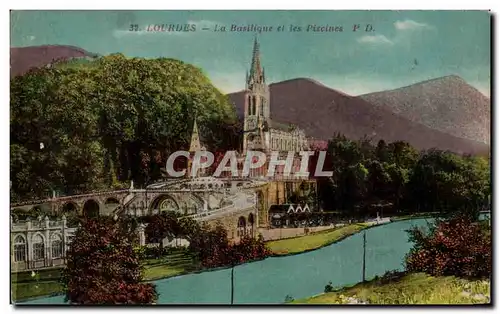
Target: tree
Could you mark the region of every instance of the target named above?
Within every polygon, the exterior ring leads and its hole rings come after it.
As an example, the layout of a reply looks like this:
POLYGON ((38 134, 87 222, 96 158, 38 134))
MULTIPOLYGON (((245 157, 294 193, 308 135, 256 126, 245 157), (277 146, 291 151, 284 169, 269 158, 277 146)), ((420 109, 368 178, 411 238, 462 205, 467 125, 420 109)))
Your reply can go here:
POLYGON ((12 195, 19 199, 44 196, 52 190, 60 189, 65 193, 82 192, 116 185, 115 178, 122 182, 132 180, 140 185, 160 178, 167 156, 174 151, 187 148, 191 134, 190 123, 196 115, 198 124, 204 135, 204 143, 211 152, 216 148, 224 149, 239 140, 238 125, 235 110, 226 97, 214 87, 200 69, 177 60, 163 58, 150 60, 137 58, 131 59, 118 54, 99 58, 94 61, 85 63, 56 63, 54 67, 37 69, 11 79, 11 159, 12 195), (44 148, 40 150, 40 143, 44 143, 44 148))
POLYGON ((448 152, 434 151, 424 153, 413 170, 408 183, 408 188, 414 203, 425 210, 438 210, 443 213, 461 211, 468 212, 473 216, 477 216, 479 210, 488 198, 491 193, 490 178, 490 168, 487 160, 480 157, 459 156, 448 152))
POLYGON ((63 273, 63 282, 66 289, 66 300, 73 304, 148 304, 157 301, 157 295, 154 285, 147 283, 142 283, 142 269, 137 254, 134 250, 132 244, 136 240, 134 235, 118 221, 108 218, 88 219, 77 231, 67 254, 67 266, 63 273))
POLYGON ((410 239, 415 245, 406 257, 406 267, 408 271, 425 272, 434 276, 448 276, 452 275, 462 277, 488 277, 491 275, 492 259, 491 232, 485 233, 480 224, 471 220, 468 216, 458 216, 451 219, 445 220, 438 220, 436 224, 432 225, 428 233, 423 230, 416 228, 409 230, 410 239))
POLYGON ((145 233, 149 241, 155 242, 159 244, 160 249, 158 253, 161 254, 163 253, 163 240, 167 238, 171 240, 182 234, 181 226, 179 222, 180 215, 174 211, 164 211, 152 217, 145 230, 145 233))
POLYGON ((227 232, 221 224, 218 224, 212 228, 207 224, 203 224, 191 238, 189 249, 202 264, 204 267, 215 267, 230 264, 231 259, 230 246, 228 239, 227 232))

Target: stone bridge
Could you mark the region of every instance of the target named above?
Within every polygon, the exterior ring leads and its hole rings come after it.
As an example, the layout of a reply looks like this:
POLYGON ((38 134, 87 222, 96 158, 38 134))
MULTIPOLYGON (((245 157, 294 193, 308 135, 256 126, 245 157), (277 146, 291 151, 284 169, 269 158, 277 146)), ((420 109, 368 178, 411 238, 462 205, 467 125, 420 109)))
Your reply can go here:
POLYGON ((235 238, 245 233, 254 233, 257 227, 258 215, 257 204, 263 203, 257 199, 256 188, 266 185, 266 181, 242 179, 238 180, 219 179, 211 177, 202 177, 200 178, 167 181, 150 185, 144 189, 136 189, 132 186, 128 189, 98 192, 78 195, 54 197, 48 199, 23 203, 11 204, 11 210, 15 212, 19 210, 25 211, 36 210, 45 214, 70 215, 74 214, 89 217, 101 215, 125 215, 140 216, 153 215, 166 210, 178 211, 187 216, 213 224, 217 222, 222 223, 227 229, 230 237, 235 238))
POLYGON ((168 210, 178 211, 187 216, 213 224, 219 222, 223 224, 228 231, 230 237, 237 238, 242 232, 250 232, 255 233, 256 227, 268 227, 268 210, 271 205, 285 203, 292 192, 303 182, 295 181, 270 181, 263 179, 199 177, 201 178, 168 180, 163 182, 150 185, 143 189, 136 189, 131 185, 129 189, 97 192, 93 193, 58 197, 53 197, 48 199, 21 203, 11 204, 11 208, 14 212, 18 210, 27 211, 36 209, 42 214, 69 215, 73 214, 92 217, 99 215, 123 215, 142 216, 151 215, 168 210))

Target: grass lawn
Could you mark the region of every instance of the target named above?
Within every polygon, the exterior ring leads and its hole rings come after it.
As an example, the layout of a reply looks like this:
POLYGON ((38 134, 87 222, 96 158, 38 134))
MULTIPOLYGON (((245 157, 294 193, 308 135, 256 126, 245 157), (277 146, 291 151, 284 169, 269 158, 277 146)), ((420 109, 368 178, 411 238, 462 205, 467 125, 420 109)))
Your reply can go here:
POLYGON ((360 223, 358 224, 353 224, 338 228, 318 232, 304 236, 293 238, 266 242, 268 247, 275 255, 284 255, 303 252, 319 248, 328 245, 360 231, 369 226, 370 224, 360 223))
POLYGON ((481 280, 471 281, 457 278, 452 276, 444 277, 434 277, 421 273, 405 275, 399 278, 385 281, 386 280, 376 279, 366 283, 362 283, 333 292, 325 293, 314 297, 290 302, 297 304, 344 304, 348 303, 347 298, 352 297, 373 304, 485 304, 490 303, 486 297, 490 298, 490 282, 481 280))
MULTIPOLYGON (((12 299, 15 301, 41 296, 45 296, 62 292, 62 286, 59 281, 61 276, 61 268, 55 269, 41 270, 37 272, 39 277, 38 282, 34 281, 31 275, 31 271, 11 274, 11 281, 12 299)), ((176 252, 158 259, 152 259, 143 261, 144 269, 144 280, 147 281, 170 277, 193 271, 197 269, 197 265, 194 263, 193 259, 189 254, 182 252, 176 252)))
POLYGON ((191 257, 188 253, 181 252, 177 253, 173 253, 159 259, 147 260, 144 263, 145 267, 144 276, 144 280, 149 281, 164 278, 170 277, 190 272, 196 270, 197 266, 194 261, 192 255, 191 257))
POLYGON ((395 216, 391 217, 391 221, 399 221, 412 219, 421 218, 432 218, 436 215, 440 213, 438 212, 430 212, 428 213, 417 213, 399 216, 395 216))

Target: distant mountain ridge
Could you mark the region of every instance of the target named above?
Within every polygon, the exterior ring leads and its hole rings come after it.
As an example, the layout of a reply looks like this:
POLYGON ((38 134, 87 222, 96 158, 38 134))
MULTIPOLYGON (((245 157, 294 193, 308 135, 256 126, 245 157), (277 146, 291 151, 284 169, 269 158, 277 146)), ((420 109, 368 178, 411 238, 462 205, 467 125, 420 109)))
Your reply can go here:
POLYGON ((11 77, 21 75, 33 68, 38 68, 46 66, 56 61, 64 60, 68 60, 76 58, 94 58, 98 56, 97 54, 89 52, 81 48, 72 46, 62 45, 44 45, 42 46, 34 46, 26 47, 10 48, 10 73, 11 77))
MULTIPOLYGON (((408 142, 419 149, 429 149, 434 148, 453 151, 457 153, 488 154, 489 146, 480 142, 461 138, 433 129, 400 116, 393 112, 390 108, 381 104, 376 106, 359 97, 354 97, 327 87, 311 79, 299 78, 270 84, 271 98, 271 118, 276 121, 293 123, 304 129, 307 135, 326 140, 331 138, 337 132, 342 134, 351 139, 356 140, 367 136, 374 141, 382 139, 388 142, 399 141, 399 140, 408 142)), ((244 91, 228 94, 235 106, 238 114, 242 118, 244 105, 244 91)))
POLYGON ((489 98, 467 83, 460 76, 452 75, 430 80, 392 90, 372 93, 359 96, 361 99, 365 100, 378 107, 389 107, 395 113, 413 121, 455 136, 490 144, 491 110, 491 102, 489 98))
MULTIPOLYGON (((489 155, 490 147, 481 139, 489 139, 489 100, 483 95, 462 80, 441 78, 436 80, 439 84, 431 81, 424 82, 392 91, 374 93, 355 97, 330 88, 315 80, 306 78, 299 78, 270 84, 271 93, 271 116, 274 121, 293 123, 304 129, 308 135, 321 140, 328 140, 336 133, 340 133, 352 139, 357 139, 367 136, 376 141, 383 139, 388 142, 401 140, 406 141, 419 149, 436 148, 461 153, 489 155), (468 113, 462 117, 456 113, 447 117, 444 107, 440 107, 439 115, 444 121, 441 126, 433 115, 436 111, 432 106, 436 105, 435 96, 439 103, 447 103, 447 98, 442 95, 449 89, 454 98, 460 100, 455 107, 464 109, 451 111, 468 113), (425 91, 429 105, 423 109, 415 105, 425 91), (475 101, 482 110, 478 117, 473 117, 474 109, 465 105, 475 101), (399 108, 398 102, 406 103, 406 98, 410 109, 399 108), (463 126, 454 128, 452 123, 463 126), (410 88, 410 92, 401 92, 410 88), (455 135, 447 134, 439 129, 455 135), (462 90, 466 95, 460 95, 462 90), (478 137, 480 141, 473 140, 478 137)), ((17 48, 11 48, 11 76, 22 75, 32 68, 47 66, 58 60, 68 60, 76 58, 94 58, 98 55, 77 47, 53 45, 17 48)), ((235 105, 238 116, 243 117, 243 91, 228 94, 235 105)))

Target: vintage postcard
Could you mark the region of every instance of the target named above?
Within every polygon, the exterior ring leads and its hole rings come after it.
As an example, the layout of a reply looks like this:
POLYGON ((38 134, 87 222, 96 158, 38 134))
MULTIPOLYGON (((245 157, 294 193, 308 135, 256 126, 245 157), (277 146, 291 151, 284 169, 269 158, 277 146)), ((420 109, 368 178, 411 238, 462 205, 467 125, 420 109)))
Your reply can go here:
POLYGON ((13 305, 55 304, 255 305, 340 304, 384 305, 491 304, 490 283, 492 272, 491 220, 491 14, 487 11, 11 11, 10 89, 10 272, 13 305))

